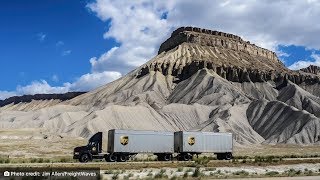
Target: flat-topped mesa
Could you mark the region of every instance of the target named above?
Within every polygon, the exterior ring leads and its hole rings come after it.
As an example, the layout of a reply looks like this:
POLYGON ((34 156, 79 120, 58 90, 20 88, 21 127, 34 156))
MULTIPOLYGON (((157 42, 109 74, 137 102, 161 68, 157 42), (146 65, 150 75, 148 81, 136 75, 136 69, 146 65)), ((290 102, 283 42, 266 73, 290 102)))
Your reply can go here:
POLYGON ((162 53, 162 52, 170 50, 185 42, 188 43, 195 43, 204 46, 221 47, 235 50, 237 51, 246 52, 254 56, 261 56, 278 63, 281 62, 275 53, 267 49, 259 47, 254 44, 252 44, 248 41, 244 41, 241 37, 231 34, 227 33, 194 27, 180 27, 174 31, 171 35, 171 37, 161 44, 158 54, 162 53))

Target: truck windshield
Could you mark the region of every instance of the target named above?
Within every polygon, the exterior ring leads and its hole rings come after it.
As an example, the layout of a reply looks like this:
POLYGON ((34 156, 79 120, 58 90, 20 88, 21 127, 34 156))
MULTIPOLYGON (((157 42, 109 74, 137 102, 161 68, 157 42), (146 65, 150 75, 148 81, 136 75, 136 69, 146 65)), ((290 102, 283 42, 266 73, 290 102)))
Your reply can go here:
POLYGON ((97 143, 93 141, 89 141, 88 144, 88 146, 93 146, 97 143))

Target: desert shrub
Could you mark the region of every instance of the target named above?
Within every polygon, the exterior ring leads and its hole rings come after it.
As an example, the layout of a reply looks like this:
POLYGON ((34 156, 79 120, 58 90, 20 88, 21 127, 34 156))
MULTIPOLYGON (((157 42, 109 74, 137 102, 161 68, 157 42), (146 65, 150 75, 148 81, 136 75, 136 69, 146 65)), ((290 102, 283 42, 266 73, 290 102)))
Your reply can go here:
POLYGON ((113 170, 108 170, 103 173, 105 174, 113 174, 114 173, 113 170))
POLYGON ((239 171, 233 172, 233 175, 243 176, 247 176, 250 174, 246 171, 243 170, 239 171))
POLYGON ((197 167, 194 172, 192 176, 193 177, 199 177, 201 174, 200 169, 201 168, 197 167))
POLYGON ((176 180, 177 178, 176 174, 175 176, 173 176, 169 179, 172 180, 176 180))
POLYGON ((207 165, 209 163, 210 159, 206 156, 198 158, 195 159, 195 163, 201 165, 207 165))
POLYGON ((36 158, 32 158, 30 161, 30 163, 36 163, 37 161, 37 159, 36 158))
POLYGON ((117 173, 113 175, 112 178, 113 180, 117 180, 119 177, 119 173, 117 173))
POLYGON ((211 168, 206 168, 207 171, 215 171, 217 169, 213 167, 209 167, 211 168))
POLYGON ((166 175, 165 174, 166 170, 165 169, 161 169, 159 173, 158 173, 153 177, 156 179, 160 179, 165 178, 168 176, 166 175))
POLYGON ((275 171, 272 171, 268 172, 264 175, 271 176, 275 176, 279 175, 279 172, 275 171))

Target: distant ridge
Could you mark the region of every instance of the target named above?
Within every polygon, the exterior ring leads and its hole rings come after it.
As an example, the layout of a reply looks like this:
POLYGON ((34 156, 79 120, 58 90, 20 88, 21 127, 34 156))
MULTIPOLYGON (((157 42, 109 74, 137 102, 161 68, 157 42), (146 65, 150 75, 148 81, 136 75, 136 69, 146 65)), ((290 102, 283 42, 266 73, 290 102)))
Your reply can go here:
POLYGON ((15 96, 8 98, 4 100, 0 100, 0 107, 2 107, 12 103, 16 104, 21 103, 27 103, 32 101, 33 100, 59 100, 64 101, 69 100, 75 97, 85 93, 86 92, 67 92, 69 93, 61 94, 39 94, 31 95, 15 96))

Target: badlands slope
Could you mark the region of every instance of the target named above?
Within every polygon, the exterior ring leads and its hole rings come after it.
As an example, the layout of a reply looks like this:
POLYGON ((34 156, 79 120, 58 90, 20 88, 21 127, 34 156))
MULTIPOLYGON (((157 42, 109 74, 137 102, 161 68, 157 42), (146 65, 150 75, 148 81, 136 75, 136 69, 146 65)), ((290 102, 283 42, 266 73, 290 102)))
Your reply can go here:
POLYGON ((154 130, 187 130, 225 132, 233 132, 236 145, 261 144, 320 144, 320 119, 319 78, 318 74, 306 71, 291 71, 284 66, 274 53, 243 40, 237 36, 225 33, 195 28, 187 27, 177 29, 168 40, 161 45, 158 55, 143 65, 117 80, 99 88, 66 101, 40 100, 7 105, 0 108, 0 129, 15 129, 34 128, 39 129, 48 137, 60 136, 65 137, 82 137, 87 138, 98 131, 106 131, 112 128, 154 130))

